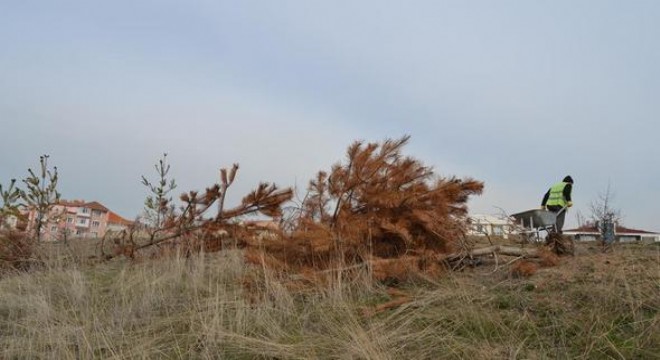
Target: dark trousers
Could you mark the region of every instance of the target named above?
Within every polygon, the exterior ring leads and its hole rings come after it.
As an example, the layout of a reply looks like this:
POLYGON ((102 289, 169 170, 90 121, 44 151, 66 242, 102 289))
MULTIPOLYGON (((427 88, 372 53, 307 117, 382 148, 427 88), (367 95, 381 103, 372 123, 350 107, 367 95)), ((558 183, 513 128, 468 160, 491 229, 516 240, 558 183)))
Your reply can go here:
MULTIPOLYGON (((562 230, 565 220, 565 218, 567 210, 563 210, 557 217, 556 222, 556 227, 557 233, 562 234, 562 230)), ((557 213, 564 207, 560 206, 557 206, 553 205, 551 206, 547 206, 547 209, 552 212, 557 213)))

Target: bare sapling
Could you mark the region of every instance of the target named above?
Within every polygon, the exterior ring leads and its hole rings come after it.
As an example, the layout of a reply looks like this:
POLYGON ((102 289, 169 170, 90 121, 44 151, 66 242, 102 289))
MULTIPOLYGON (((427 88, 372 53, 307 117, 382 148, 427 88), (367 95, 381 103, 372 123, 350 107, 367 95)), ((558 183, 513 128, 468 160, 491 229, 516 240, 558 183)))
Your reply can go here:
POLYGON ((612 204, 615 196, 610 184, 609 184, 604 192, 600 192, 595 200, 590 203, 591 218, 593 225, 599 230, 601 238, 602 251, 606 252, 611 250, 615 240, 616 227, 620 224, 623 218, 621 210, 616 208, 612 204))

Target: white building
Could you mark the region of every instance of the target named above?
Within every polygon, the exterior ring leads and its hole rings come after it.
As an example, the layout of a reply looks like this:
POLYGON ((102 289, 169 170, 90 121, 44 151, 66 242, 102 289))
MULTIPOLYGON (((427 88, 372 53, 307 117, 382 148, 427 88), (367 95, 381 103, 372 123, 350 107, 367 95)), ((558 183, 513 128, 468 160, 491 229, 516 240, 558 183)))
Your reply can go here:
POLYGON ((508 219, 491 215, 475 214, 468 217, 469 226, 468 235, 483 236, 500 236, 504 238, 507 238, 509 234, 512 234, 514 229, 512 222, 508 219))
POLYGON ((14 215, 9 215, 3 219, 0 223, 0 229, 4 229, 13 230, 17 228, 18 220, 18 218, 14 215))
MULTIPOLYGON (((636 241, 655 242, 660 242, 660 233, 623 227, 617 224, 615 227, 615 241, 620 242, 632 242, 636 241)), ((599 229, 594 225, 587 225, 574 229, 564 230, 562 234, 571 236, 578 241, 597 241, 601 239, 601 234, 599 229)))

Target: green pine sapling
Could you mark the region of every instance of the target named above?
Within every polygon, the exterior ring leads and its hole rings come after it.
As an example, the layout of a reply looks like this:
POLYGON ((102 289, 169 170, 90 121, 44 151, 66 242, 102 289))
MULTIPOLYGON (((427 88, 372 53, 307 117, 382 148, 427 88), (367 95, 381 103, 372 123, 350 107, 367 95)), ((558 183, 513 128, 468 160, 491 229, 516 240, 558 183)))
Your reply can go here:
POLYGON ((0 197, 2 201, 2 205, 0 208, 0 229, 7 225, 6 222, 12 216, 16 217, 20 216, 20 206, 21 206, 18 202, 21 198, 21 190, 15 186, 16 179, 11 179, 9 187, 5 190, 0 183, 0 197))
POLYGON ((154 228, 159 229, 163 228, 168 217, 173 214, 174 208, 170 194, 177 186, 174 179, 168 179, 168 174, 170 170, 170 166, 167 162, 167 153, 164 153, 158 163, 154 165, 159 178, 154 184, 142 175, 142 184, 146 186, 151 193, 144 201, 146 217, 154 228))
POLYGON ((34 235, 37 241, 41 241, 41 230, 44 224, 47 223, 49 214, 53 206, 59 202, 60 194, 57 190, 58 174, 57 166, 52 169, 48 169, 48 161, 49 155, 42 155, 40 158, 40 171, 38 175, 31 169, 27 169, 30 175, 21 181, 28 187, 26 191, 21 190, 20 195, 29 209, 35 210, 36 216, 34 229, 34 235))

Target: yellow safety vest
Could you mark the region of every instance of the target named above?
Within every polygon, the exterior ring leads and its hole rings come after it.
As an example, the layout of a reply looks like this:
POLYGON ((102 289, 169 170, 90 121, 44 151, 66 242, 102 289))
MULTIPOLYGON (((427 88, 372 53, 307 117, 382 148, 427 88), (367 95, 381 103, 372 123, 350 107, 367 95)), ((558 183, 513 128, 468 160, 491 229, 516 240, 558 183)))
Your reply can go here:
POLYGON ((549 197, 546 203, 546 206, 559 206, 564 207, 568 204, 564 197, 563 192, 567 184, 566 182, 561 182, 554 185, 550 188, 550 192, 549 197))

